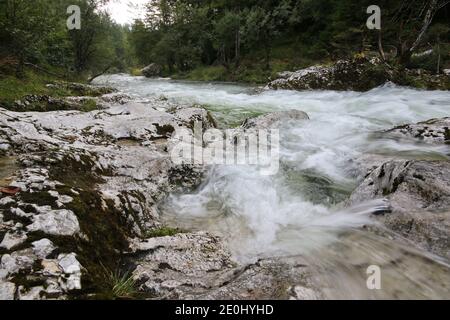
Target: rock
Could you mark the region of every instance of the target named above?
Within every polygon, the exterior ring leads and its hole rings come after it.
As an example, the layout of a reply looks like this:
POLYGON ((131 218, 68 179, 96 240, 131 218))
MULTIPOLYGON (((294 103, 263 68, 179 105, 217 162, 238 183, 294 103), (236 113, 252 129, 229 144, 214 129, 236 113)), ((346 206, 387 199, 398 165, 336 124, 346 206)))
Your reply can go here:
MULTIPOLYGON (((168 148, 174 141, 173 134, 177 128, 184 128, 191 133, 193 123, 198 121, 204 123, 204 129, 214 126, 214 121, 205 109, 189 106, 179 106, 167 101, 150 98, 143 104, 131 102, 123 104, 115 103, 102 110, 88 112, 70 111, 59 111, 39 113, 25 113, 0 110, 0 140, 10 143, 12 152, 17 155, 20 166, 15 174, 15 184, 23 190, 12 198, 14 202, 4 200, 9 221, 1 224, 2 235, 21 227, 32 233, 33 238, 47 233, 54 243, 47 239, 35 240, 26 251, 4 254, 1 263, 1 278, 7 279, 9 275, 14 274, 23 270, 27 277, 37 278, 44 283, 45 292, 38 295, 59 299, 81 294, 72 290, 81 290, 81 279, 88 270, 81 272, 82 267, 75 256, 82 252, 87 263, 101 267, 96 254, 90 255, 90 250, 101 250, 103 254, 120 257, 121 252, 126 251, 128 238, 143 236, 149 228, 158 226, 159 210, 157 204, 171 191, 197 183, 204 170, 190 165, 178 166, 172 162, 168 148), (74 252, 61 255, 55 258, 55 253, 74 252)), ((199 266, 194 268, 173 246, 169 245, 167 257, 159 256, 164 270, 164 262, 173 264, 180 269, 174 277, 168 275, 160 277, 161 283, 149 281, 147 291, 160 290, 160 296, 177 291, 180 283, 182 290, 191 291, 188 282, 201 282, 193 275, 198 274, 211 282, 215 276, 230 269, 221 262, 228 262, 230 257, 220 250, 221 245, 218 240, 204 240, 195 236, 189 243, 206 242, 186 249, 199 266), (212 253, 217 246, 216 254, 212 253)), ((150 260, 141 262, 143 268, 150 264, 149 274, 154 266, 150 260)), ((37 298, 39 289, 22 294, 37 298)), ((151 254, 144 250, 142 255, 151 254)))
POLYGON ((450 212, 450 161, 417 161, 398 160, 387 162, 371 172, 352 194, 350 198, 350 205, 371 199, 387 197, 392 212, 377 216, 379 220, 390 229, 394 230, 429 251, 450 259, 450 212))
POLYGON ((389 77, 379 59, 355 58, 351 60, 340 60, 330 66, 314 66, 291 73, 282 73, 281 78, 273 81, 268 84, 268 88, 273 89, 315 90, 319 89, 334 90, 343 90, 366 91, 381 85, 388 81, 389 77))
POLYGON ((61 273, 62 272, 58 264, 58 260, 54 259, 45 259, 41 261, 42 270, 42 274, 43 274, 46 276, 59 276, 61 273))
POLYGON ((179 297, 189 291, 204 291, 207 287, 215 286, 234 269, 235 263, 230 259, 230 254, 219 238, 205 233, 200 232, 192 234, 180 234, 170 237, 153 238, 142 241, 136 241, 131 244, 132 252, 139 252, 141 258, 136 262, 137 266, 132 276, 142 285, 140 289, 160 297, 179 297))
POLYGON ((62 254, 58 256, 59 264, 59 265, 62 269, 64 273, 69 274, 73 274, 82 272, 81 271, 81 266, 77 259, 76 260, 76 256, 75 252, 70 254, 62 254))
POLYGON ((159 65, 155 63, 152 63, 141 70, 141 72, 145 77, 149 78, 154 77, 158 77, 161 75, 162 71, 162 67, 159 65))
POLYGON ((11 254, 4 254, 1 258, 0 269, 4 270, 9 274, 14 274, 19 272, 23 270, 30 269, 33 265, 37 258, 33 253, 31 249, 25 249, 25 250, 14 252, 11 254))
POLYGON ((115 104, 123 105, 131 101, 132 100, 131 97, 125 94, 121 93, 109 93, 111 94, 106 94, 101 96, 100 98, 103 102, 114 105, 115 104))
POLYGON ((32 288, 27 291, 22 287, 19 288, 19 300, 40 300, 41 298, 41 294, 45 292, 45 290, 43 286, 38 286, 32 288))
POLYGON ((399 137, 407 137, 420 140, 426 143, 441 144, 450 144, 450 116, 445 118, 437 119, 432 119, 424 122, 420 122, 416 124, 410 124, 399 126, 395 128, 385 131, 388 136, 399 137))
POLYGON ((9 300, 14 300, 16 288, 16 286, 14 283, 10 282, 4 282, 0 281, 0 301, 9 300))
POLYGON ((33 251, 36 256, 41 259, 44 259, 52 253, 55 249, 55 247, 52 242, 48 239, 42 239, 38 241, 35 241, 32 243, 33 251))
POLYGON ((315 281, 313 274, 313 270, 306 265, 302 257, 280 257, 269 259, 263 259, 254 264, 246 266, 234 273, 232 277, 218 287, 212 288, 205 294, 186 297, 190 298, 212 300, 265 300, 269 299, 292 300, 315 300, 324 299, 325 296, 321 285, 315 281))
POLYGON ((305 120, 309 120, 308 116, 305 112, 297 110, 289 110, 287 111, 273 112, 254 118, 246 119, 242 126, 245 129, 255 128, 258 129, 267 129, 278 126, 284 122, 291 121, 305 120))
POLYGON ((318 65, 293 72, 284 72, 280 74, 278 79, 271 81, 266 88, 273 89, 306 90, 342 90, 367 91, 389 82, 405 86, 410 86, 433 90, 441 89, 447 91, 450 87, 450 78, 445 75, 435 75, 429 72, 422 70, 418 70, 398 69, 386 66, 380 59, 376 58, 369 59, 365 57, 356 57, 349 60, 341 60, 336 62, 329 66, 318 65))
POLYGON ((75 215, 72 211, 63 209, 64 210, 51 210, 47 213, 43 213, 38 215, 33 216, 33 223, 26 228, 30 231, 41 231, 47 234, 52 235, 68 236, 72 236, 79 232, 80 228, 77 217, 75 215))
POLYGON ((74 253, 64 255, 64 254, 58 256, 59 266, 68 277, 64 279, 60 278, 59 280, 60 284, 64 291, 81 290, 82 286, 81 285, 81 265, 76 258, 76 254, 74 253))
POLYGON ((69 82, 59 81, 55 81, 47 85, 47 87, 57 89, 62 89, 71 91, 73 95, 80 96, 91 96, 95 97, 113 93, 117 92, 117 90, 111 87, 99 86, 85 84, 69 82))
POLYGON ((319 286, 311 281, 311 272, 301 257, 266 259, 261 260, 254 264, 246 265, 241 265, 233 260, 227 248, 219 238, 203 232, 188 234, 180 234, 170 237, 153 238, 142 241, 133 241, 130 249, 141 258, 134 262, 138 265, 132 274, 137 283, 142 283, 140 289, 151 294, 155 297, 169 299, 203 299, 214 300, 259 299, 287 299, 291 298, 306 299, 318 299, 323 296, 319 286), (297 286, 302 287, 303 291, 297 289, 297 294, 293 295, 290 289, 297 286))
POLYGON ((0 206, 5 206, 12 203, 15 203, 14 199, 13 199, 10 197, 5 197, 0 199, 0 206))
POLYGON ((4 237, 1 243, 0 244, 0 248, 3 248, 9 250, 21 244, 26 241, 27 237, 26 234, 22 233, 17 233, 7 232, 4 237))

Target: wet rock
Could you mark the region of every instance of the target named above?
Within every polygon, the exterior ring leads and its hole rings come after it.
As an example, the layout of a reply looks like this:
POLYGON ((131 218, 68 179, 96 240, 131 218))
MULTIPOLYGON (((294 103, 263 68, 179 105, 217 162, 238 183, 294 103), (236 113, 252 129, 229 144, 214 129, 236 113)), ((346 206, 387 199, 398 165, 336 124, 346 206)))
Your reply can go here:
POLYGON ((308 116, 305 112, 297 110, 289 110, 287 111, 273 112, 254 118, 246 119, 242 126, 245 129, 249 129, 253 128, 260 129, 266 129, 278 126, 284 122, 291 121, 305 120, 309 120, 308 116))
POLYGON ((450 161, 414 161, 398 160, 385 163, 370 173, 351 195, 349 203, 353 204, 376 198, 387 198, 392 212, 377 217, 383 224, 426 249, 434 253, 450 259, 450 240, 448 236, 450 232, 450 161))
POLYGON ((155 238, 133 242, 131 246, 132 251, 139 257, 136 261, 137 265, 133 275, 137 282, 142 284, 140 289, 158 298, 179 299, 286 299, 292 298, 303 299, 317 299, 322 296, 319 287, 311 282, 310 272, 300 257, 292 258, 265 259, 250 265, 241 265, 234 261, 226 247, 220 239, 207 233, 199 232, 191 234, 180 234, 170 237, 155 238), (296 294, 291 293, 293 287, 303 287, 303 292, 299 288, 296 294))
POLYGON ((162 71, 162 67, 159 65, 155 63, 152 63, 141 70, 141 72, 145 77, 150 78, 154 77, 158 77, 161 75, 162 71))
POLYGON ((409 124, 401 126, 385 131, 388 136, 399 137, 407 137, 420 140, 426 143, 441 144, 450 144, 450 117, 438 119, 433 119, 415 124, 409 124))
POLYGON ((434 90, 439 89, 448 90, 450 87, 450 80, 448 76, 444 75, 435 75, 423 70, 419 70, 397 69, 383 64, 381 60, 377 58, 356 57, 349 60, 341 60, 336 62, 329 66, 320 65, 311 67, 293 72, 285 72, 280 74, 278 79, 272 80, 266 88, 273 89, 304 90, 342 90, 367 91, 389 82, 405 86, 411 86, 426 89, 434 90))
POLYGON ((220 286, 209 290, 206 294, 194 296, 190 296, 189 298, 213 300, 262 300, 266 299, 299 300, 316 300, 324 298, 323 289, 314 281, 312 270, 306 265, 301 257, 280 257, 271 259, 263 259, 254 264, 246 266, 233 274, 233 276, 220 286))
POLYGON ((75 215, 72 211, 63 209, 64 210, 50 210, 46 213, 42 213, 38 215, 33 216, 33 223, 27 226, 28 231, 41 231, 47 234, 52 235, 68 236, 72 236, 79 232, 80 228, 77 217, 75 215))
POLYGON ((131 249, 139 254, 140 258, 136 261, 137 267, 133 273, 134 277, 139 283, 143 283, 140 289, 158 297, 179 297, 189 291, 203 291, 207 288, 216 285, 234 269, 235 263, 231 260, 230 255, 219 238, 200 232, 192 234, 180 234, 171 237, 153 238, 142 241, 136 241, 131 244, 131 249))
POLYGON ((268 88, 273 89, 315 90, 317 89, 338 90, 343 90, 366 91, 381 85, 388 81, 389 77, 379 59, 356 58, 351 60, 341 60, 330 66, 314 66, 291 73, 283 73, 281 78, 273 81, 268 84, 268 88))

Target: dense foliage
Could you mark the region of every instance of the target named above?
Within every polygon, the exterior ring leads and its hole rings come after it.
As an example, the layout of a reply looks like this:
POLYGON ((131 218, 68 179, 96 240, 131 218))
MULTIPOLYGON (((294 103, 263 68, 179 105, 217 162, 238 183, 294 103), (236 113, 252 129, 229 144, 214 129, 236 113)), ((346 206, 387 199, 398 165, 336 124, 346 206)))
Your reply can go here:
POLYGON ((120 70, 124 70, 129 61, 126 46, 126 35, 128 28, 115 24, 101 8, 108 0, 0 0, 0 71, 6 73, 14 71, 19 77, 23 72, 24 66, 31 65, 47 70, 56 70, 65 74, 79 75, 90 72, 97 72, 108 67, 115 67, 120 70), (68 18, 67 9, 71 5, 78 5, 81 9, 82 28, 78 30, 68 30, 66 23, 68 18))
MULTIPOLYGON (((170 73, 176 70, 183 72, 202 65, 221 65, 227 70, 234 69, 240 72, 239 65, 256 63, 265 69, 271 68, 271 63, 281 63, 284 68, 300 67, 318 61, 331 60, 352 55, 359 52, 380 51, 383 56, 394 57, 397 62, 407 65, 412 63, 411 56, 414 51, 431 49, 448 40, 449 32, 449 13, 447 1, 429 0, 387 0, 377 1, 382 11, 382 32, 367 29, 366 22, 369 16, 365 10, 374 2, 370 0, 193 0, 149 0, 146 19, 134 23, 130 39, 136 56, 142 65, 155 62, 165 66, 170 73), (429 12, 434 20, 426 21, 429 12), (418 38, 424 28, 425 33, 418 38)), ((436 60, 431 67, 436 71, 436 60)))
POLYGON ((23 73, 24 66, 32 66, 78 78, 95 75, 105 71, 128 71, 155 62, 163 66, 165 75, 190 75, 196 78, 206 80, 233 80, 262 81, 272 72, 305 67, 317 62, 326 62, 360 53, 381 55, 390 62, 412 67, 421 67, 436 72, 449 67, 449 7, 446 0, 383 0, 377 1, 382 11, 382 30, 369 30, 366 26, 367 8, 373 1, 365 0, 148 0, 145 18, 135 21, 132 26, 117 25, 103 9, 108 0, 0 0, 0 73, 14 74, 20 77, 23 73), (66 25, 68 6, 73 4, 81 6, 82 29, 69 31, 66 25), (424 56, 413 56, 413 54, 432 49, 432 53, 424 56))

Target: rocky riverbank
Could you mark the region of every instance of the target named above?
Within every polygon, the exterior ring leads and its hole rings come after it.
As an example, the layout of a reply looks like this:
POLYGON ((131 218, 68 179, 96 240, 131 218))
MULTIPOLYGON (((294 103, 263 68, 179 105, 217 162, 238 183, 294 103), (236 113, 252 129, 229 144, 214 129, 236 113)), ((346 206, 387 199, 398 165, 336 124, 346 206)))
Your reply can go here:
MULTIPOLYGON (((174 143, 173 134, 179 127, 192 131, 195 121, 202 121, 204 129, 216 126, 207 110, 189 105, 176 105, 168 101, 154 98, 143 104, 133 102, 131 98, 118 92, 106 92, 96 88, 102 93, 92 98, 103 106, 91 111, 69 110, 45 112, 20 112, 0 109, 0 188, 0 299, 87 299, 91 298, 224 299, 318 299, 327 297, 328 289, 317 277, 318 272, 325 273, 331 270, 315 270, 303 256, 262 259, 252 264, 242 264, 234 260, 223 239, 204 231, 193 232, 177 230, 161 224, 158 204, 171 192, 193 188, 201 183, 205 169, 197 166, 174 165, 168 153, 174 143)), ((385 226, 414 245, 448 261, 450 174, 448 161, 416 161, 367 155, 366 159, 354 159, 360 162, 361 182, 346 204, 356 204, 369 199, 386 198, 389 210, 373 211, 373 218, 385 226)), ((418 139, 422 143, 448 144, 448 118, 403 126, 379 133, 394 139, 418 139)), ((300 110, 267 114, 247 121, 235 132, 276 126, 282 121, 308 121, 308 115, 300 110)), ((378 226, 373 231, 391 236, 386 230, 378 226)), ((84 97, 71 97, 65 101, 79 101, 84 97)), ((369 237, 371 233, 364 229, 363 233, 369 237)), ((354 268, 362 268, 356 262, 354 268)))
POLYGON ((340 90, 367 91, 389 82, 399 85, 431 90, 450 90, 450 76, 447 74, 435 75, 423 70, 417 70, 399 69, 385 64, 378 58, 369 59, 364 57, 359 57, 349 60, 341 60, 329 65, 314 66, 293 72, 283 72, 278 74, 278 78, 271 81, 266 87, 273 89, 304 90, 340 90))

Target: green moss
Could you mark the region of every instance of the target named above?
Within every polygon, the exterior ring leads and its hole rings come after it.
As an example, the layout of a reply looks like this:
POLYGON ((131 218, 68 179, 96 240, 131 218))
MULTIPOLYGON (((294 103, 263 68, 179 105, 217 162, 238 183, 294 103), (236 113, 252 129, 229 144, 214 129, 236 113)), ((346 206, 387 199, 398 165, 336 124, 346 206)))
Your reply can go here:
MULTIPOLYGON (((128 250, 128 237, 134 236, 122 212, 117 210, 112 200, 103 200, 101 195, 97 190, 97 183, 101 181, 93 169, 94 163, 87 155, 81 155, 79 162, 68 156, 58 163, 52 165, 50 172, 50 179, 62 182, 65 186, 57 186, 57 192, 73 197, 73 201, 65 206, 66 208, 73 211, 77 217, 80 225, 82 236, 78 237, 56 236, 45 234, 41 232, 32 232, 28 234, 27 245, 34 241, 45 237, 51 240, 58 248, 52 255, 55 259, 59 253, 76 252, 77 258, 86 270, 83 272, 82 283, 83 289, 79 292, 71 294, 71 298, 92 298, 113 299, 129 293, 132 287, 129 279, 125 277, 117 277, 116 285, 112 286, 111 277, 105 276, 105 270, 117 270, 116 274, 124 275, 120 272, 124 267, 122 261, 123 253, 128 250), (72 189, 77 190, 78 194, 71 191, 72 189)), ((35 193, 19 193, 18 198, 22 202, 54 206, 56 199, 46 192, 37 192, 35 193)), ((22 277, 17 279, 21 283, 30 280, 22 277)))
POLYGON ((168 236, 173 236, 180 233, 184 233, 180 229, 164 226, 159 228, 150 230, 145 233, 144 237, 147 238, 163 237, 168 236))
POLYGON ((86 112, 88 112, 99 109, 98 108, 98 106, 95 100, 93 99, 87 99, 82 102, 82 104, 81 111, 86 112))
POLYGON ((130 74, 133 76, 142 76, 142 73, 140 68, 131 68, 130 70, 130 74))

